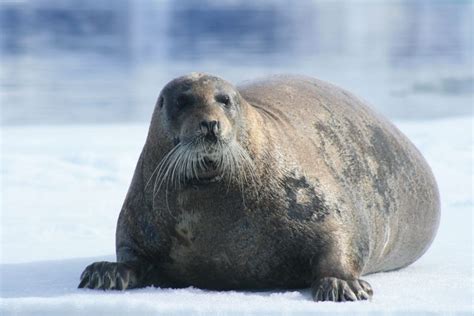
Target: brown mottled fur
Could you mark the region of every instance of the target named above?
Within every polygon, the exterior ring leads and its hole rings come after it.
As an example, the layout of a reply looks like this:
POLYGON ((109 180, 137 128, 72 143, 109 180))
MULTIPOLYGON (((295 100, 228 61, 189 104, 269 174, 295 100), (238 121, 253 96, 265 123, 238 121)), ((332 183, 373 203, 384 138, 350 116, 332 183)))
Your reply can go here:
POLYGON ((401 268, 413 262, 425 252, 431 243, 438 227, 440 210, 437 186, 429 168, 419 152, 399 130, 348 92, 325 82, 303 76, 277 76, 235 87, 219 78, 201 74, 193 74, 173 80, 163 89, 153 115, 149 132, 117 224, 117 263, 95 263, 86 268, 81 278, 80 287, 114 289, 141 287, 149 285, 181 287, 190 285, 214 289, 244 289, 312 287, 314 299, 337 301, 367 299, 373 294, 370 284, 358 278, 364 274, 401 268), (252 160, 252 175, 241 179, 226 174, 221 181, 209 182, 189 181, 176 187, 159 187, 146 184, 154 178, 157 165, 176 143, 192 140, 199 132, 198 125, 203 119, 220 121, 220 137, 239 144, 252 160), (219 94, 230 95, 230 107, 223 106, 219 94))

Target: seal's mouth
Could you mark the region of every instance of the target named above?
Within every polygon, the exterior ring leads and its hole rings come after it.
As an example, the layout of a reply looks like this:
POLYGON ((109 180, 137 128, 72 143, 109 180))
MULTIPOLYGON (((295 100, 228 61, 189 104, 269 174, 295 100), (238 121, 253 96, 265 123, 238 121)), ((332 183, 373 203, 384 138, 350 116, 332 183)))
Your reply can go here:
POLYGON ((205 166, 206 164, 206 169, 216 169, 217 167, 217 166, 216 162, 208 157, 204 157, 203 159, 205 166))
POLYGON ((223 175, 221 174, 219 174, 219 175, 207 177, 205 176, 200 176, 196 178, 189 179, 188 182, 189 184, 194 185, 204 185, 219 182, 223 179, 223 175))
POLYGON ((202 160, 203 163, 191 179, 187 180, 192 184, 206 184, 220 181, 223 177, 222 170, 218 167, 218 163, 214 160, 208 157, 204 157, 202 160))

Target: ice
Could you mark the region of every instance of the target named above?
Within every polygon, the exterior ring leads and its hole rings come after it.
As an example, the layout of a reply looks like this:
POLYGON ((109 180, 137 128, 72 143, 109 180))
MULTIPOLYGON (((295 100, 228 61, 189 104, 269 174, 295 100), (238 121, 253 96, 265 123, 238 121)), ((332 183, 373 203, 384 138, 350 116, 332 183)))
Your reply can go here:
POLYGON ((373 285, 375 294, 371 301, 351 303, 315 303, 311 301, 309 290, 248 292, 240 291, 220 292, 200 290, 195 288, 173 289, 148 288, 123 292, 107 292, 76 289, 79 276, 85 266, 94 260, 114 260, 114 237, 116 220, 147 132, 147 126, 122 124, 100 126, 94 125, 70 126, 10 126, 1 128, 1 223, 0 314, 21 313, 74 315, 72 314, 141 314, 162 313, 167 315, 212 314, 330 314, 348 312, 356 315, 382 312, 398 315, 422 312, 431 313, 460 313, 471 314, 473 310, 473 229, 472 167, 473 159, 473 117, 422 121, 400 121, 395 123, 418 147, 431 165, 439 185, 442 203, 442 214, 439 232, 431 248, 421 259, 409 267, 399 271, 370 275, 363 278, 373 285))

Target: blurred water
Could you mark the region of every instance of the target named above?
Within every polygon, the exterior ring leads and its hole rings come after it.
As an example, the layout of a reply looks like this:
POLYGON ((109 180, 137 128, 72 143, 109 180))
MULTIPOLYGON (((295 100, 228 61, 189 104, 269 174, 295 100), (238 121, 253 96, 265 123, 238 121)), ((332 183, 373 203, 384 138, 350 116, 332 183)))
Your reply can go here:
POLYGON ((473 54, 473 3, 469 1, 432 1, 428 0, 386 1, 250 1, 228 0, 201 1, 63 0, 16 1, 0 2, 0 96, 2 125, 148 121, 157 96, 162 86, 173 77, 192 71, 203 71, 219 75, 235 83, 272 73, 300 73, 330 81, 356 93, 391 118, 422 119, 446 116, 471 115, 474 95, 473 54))

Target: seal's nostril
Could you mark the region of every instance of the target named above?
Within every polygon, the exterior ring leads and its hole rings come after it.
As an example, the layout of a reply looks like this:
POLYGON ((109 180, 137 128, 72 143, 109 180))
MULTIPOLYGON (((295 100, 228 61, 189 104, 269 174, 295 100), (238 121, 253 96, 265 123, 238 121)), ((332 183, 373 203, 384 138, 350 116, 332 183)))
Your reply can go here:
POLYGON ((219 122, 214 120, 209 122, 209 131, 213 133, 213 134, 217 134, 219 127, 219 122))
POLYGON ((218 133, 220 125, 219 121, 213 120, 211 121, 201 121, 200 126, 200 128, 203 133, 210 134, 214 135, 214 136, 218 133))
POLYGON ((201 132, 205 134, 209 133, 209 126, 208 121, 201 121, 200 126, 201 132))

